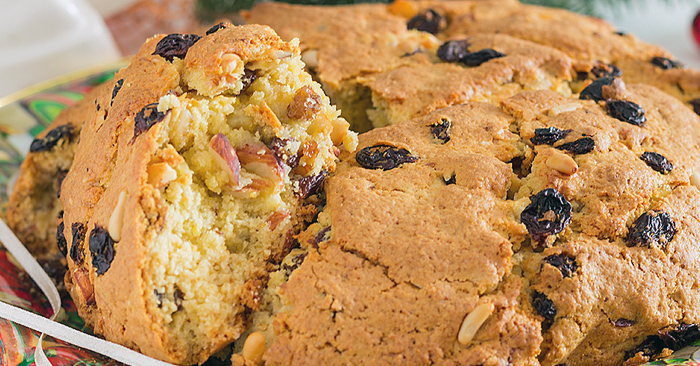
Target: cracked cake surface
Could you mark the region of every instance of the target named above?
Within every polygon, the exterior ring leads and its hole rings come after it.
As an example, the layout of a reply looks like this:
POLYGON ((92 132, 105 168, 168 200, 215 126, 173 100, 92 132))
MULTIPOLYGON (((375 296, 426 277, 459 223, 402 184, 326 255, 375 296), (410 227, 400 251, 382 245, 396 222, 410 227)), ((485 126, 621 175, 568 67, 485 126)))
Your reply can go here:
POLYGON ((35 141, 10 204, 16 218, 30 210, 47 219, 37 226, 19 219, 9 224, 40 252, 48 243, 69 262, 65 283, 87 323, 106 338, 179 365, 200 363, 227 344, 232 344, 234 365, 338 365, 371 363, 381 365, 637 365, 667 354, 700 337, 697 288, 700 179, 697 172, 700 155, 699 72, 684 68, 668 52, 623 33, 599 19, 507 0, 475 1, 396 1, 390 4, 321 7, 264 2, 243 14, 246 21, 270 26, 235 27, 223 22, 203 35, 161 35, 148 40, 127 69, 65 113, 35 141), (357 142, 349 128, 363 133, 357 142))

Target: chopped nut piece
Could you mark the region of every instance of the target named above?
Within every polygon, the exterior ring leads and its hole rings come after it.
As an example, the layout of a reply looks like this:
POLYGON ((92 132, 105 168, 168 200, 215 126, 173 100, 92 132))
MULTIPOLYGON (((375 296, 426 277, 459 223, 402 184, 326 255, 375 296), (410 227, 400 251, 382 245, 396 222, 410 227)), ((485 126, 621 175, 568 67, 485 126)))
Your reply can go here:
POLYGON ((700 173, 694 171, 690 177, 690 183, 694 186, 700 190, 700 173))
POLYGON ((177 172, 171 167, 166 163, 157 163, 150 165, 147 169, 148 179, 148 183, 152 185, 157 188, 160 188, 165 186, 177 178, 177 172))
POLYGON ((332 126, 332 131, 330 135, 333 144, 337 146, 341 144, 346 136, 349 129, 349 123, 345 119, 341 118, 337 118, 331 122, 332 126))
POLYGON ((269 106, 263 101, 262 104, 258 106, 256 105, 249 105, 245 110, 246 115, 253 117, 257 123, 263 126, 268 126, 272 127, 273 131, 278 131, 282 126, 281 122, 269 106))
MULTIPOLYGON (((277 190, 281 189, 284 182, 284 170, 275 156, 273 151, 263 144, 258 144, 254 145, 246 145, 236 150, 237 155, 241 166, 247 171, 255 174, 263 178, 269 182, 267 186, 275 185, 277 190)), ((258 182, 259 185, 265 182, 258 182)), ((256 183, 254 179, 253 184, 256 183)))
POLYGON ((223 134, 219 133, 212 138, 207 147, 217 163, 228 175, 232 185, 238 185, 240 181, 240 173, 241 165, 236 152, 231 145, 227 137, 223 134))
POLYGON ((577 103, 566 103, 568 104, 559 105, 551 108, 548 112, 549 116, 551 117, 555 117, 561 113, 573 111, 581 107, 581 105, 577 103))
POLYGON ((117 202, 110 218, 108 226, 108 232, 110 236, 115 242, 119 242, 121 237, 121 231, 123 224, 124 210, 125 208, 126 192, 125 190, 120 193, 117 202))
POLYGON ((94 286, 91 281, 89 273, 87 269, 83 268, 76 268, 72 273, 73 279, 80 289, 86 304, 95 304, 94 291, 94 286))
POLYGON ((578 170, 578 166, 574 159, 566 154, 560 153, 556 153, 549 157, 546 162, 546 165, 562 174, 567 175, 571 175, 575 174, 578 170))
POLYGON ((257 365, 262 365, 262 356, 265 350, 266 345, 265 342, 265 336, 260 332, 253 332, 247 337, 242 350, 242 355, 245 359, 253 362, 257 365))
POLYGON ((318 51, 314 49, 310 50, 308 50, 304 51, 301 55, 302 60, 306 65, 306 66, 310 68, 314 68, 318 67, 318 51))
POLYGON ((461 326, 458 336, 459 343, 463 345, 468 345, 476 334, 479 329, 483 324, 491 315, 493 313, 495 306, 491 303, 484 303, 486 304, 481 304, 474 308, 465 318, 461 326))

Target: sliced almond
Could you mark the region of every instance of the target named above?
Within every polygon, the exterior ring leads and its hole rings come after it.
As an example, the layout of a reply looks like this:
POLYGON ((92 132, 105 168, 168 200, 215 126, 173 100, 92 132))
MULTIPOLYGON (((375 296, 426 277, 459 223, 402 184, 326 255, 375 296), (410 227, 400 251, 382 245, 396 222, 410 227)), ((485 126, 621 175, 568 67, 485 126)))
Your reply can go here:
POLYGON ((114 209, 110 217, 108 225, 108 232, 110 236, 115 242, 119 242, 121 237, 121 230, 123 226, 125 206, 126 194, 126 190, 121 191, 114 209))
POLYGON ((550 117, 555 117, 561 113, 573 111, 579 108, 581 108, 581 104, 575 103, 566 103, 568 104, 564 104, 553 107, 549 109, 548 113, 550 117))
POLYGON ((275 156, 273 151, 263 144, 259 143, 254 145, 246 145, 235 150, 241 165, 246 171, 257 175, 267 180, 279 189, 284 182, 284 170, 275 156))
POLYGON ((156 188, 160 188, 165 186, 176 179, 177 179, 177 172, 168 164, 164 162, 149 165, 147 169, 148 179, 148 183, 156 188))
POLYGON ((493 312, 495 307, 492 303, 485 303, 477 306, 466 316, 461 326, 458 336, 459 343, 463 345, 468 345, 472 340, 485 321, 490 317, 493 312))
POLYGON ((241 165, 238 157, 228 138, 224 134, 220 133, 211 138, 208 145, 208 149, 221 169, 225 171, 229 177, 230 183, 235 186, 239 185, 240 179, 240 175, 241 165))
POLYGON ((551 168, 564 175, 569 176, 575 174, 578 170, 578 166, 574 159, 570 156, 566 154, 560 153, 555 153, 546 160, 546 165, 551 168))
POLYGON ((246 339, 243 346, 242 351, 242 356, 247 360, 251 361, 257 365, 262 365, 262 357, 265 350, 266 344, 266 337, 260 332, 252 332, 246 339))
POLYGON ((285 219, 290 216, 290 214, 289 210, 282 210, 284 211, 279 211, 275 212, 268 217, 267 221, 270 227, 270 230, 274 231, 281 222, 285 219))
POLYGON ((94 290, 94 286, 90 279, 90 275, 87 269, 83 268, 77 268, 72 272, 72 276, 75 282, 78 286, 81 291, 81 294, 85 303, 89 305, 95 303, 94 290))

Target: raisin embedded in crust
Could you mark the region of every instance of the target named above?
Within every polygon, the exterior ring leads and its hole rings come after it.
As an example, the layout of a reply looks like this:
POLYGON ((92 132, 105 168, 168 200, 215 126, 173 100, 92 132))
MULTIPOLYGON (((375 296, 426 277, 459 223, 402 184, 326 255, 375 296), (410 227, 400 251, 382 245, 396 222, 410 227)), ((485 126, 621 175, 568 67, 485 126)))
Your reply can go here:
POLYGON ((364 168, 369 169, 373 169, 390 170, 398 167, 406 163, 411 163, 416 162, 419 158, 413 155, 407 150, 402 148, 398 148, 394 146, 380 144, 378 145, 366 147, 356 153, 356 159, 357 163, 364 168))
POLYGON ((223 29, 227 27, 226 23, 225 22, 221 22, 217 24, 208 29, 205 33, 207 35, 208 35, 212 34, 221 29, 223 29))
POLYGON ((532 304, 538 314, 545 318, 547 320, 554 320, 557 314, 557 310, 553 302, 544 294, 535 290, 532 297, 532 304))
POLYGON ((76 265, 81 266, 84 260, 83 247, 84 239, 85 241, 86 227, 82 222, 77 222, 72 224, 71 228, 72 232, 72 241, 70 249, 70 256, 73 261, 76 265))
POLYGON ((571 204, 554 188, 548 188, 539 192, 531 197, 531 203, 525 208, 521 214, 521 221, 526 227, 531 237, 535 242, 540 243, 544 242, 548 236, 557 234, 564 230, 571 220, 572 210, 571 204))
POLYGON ((683 64, 678 61, 673 60, 663 57, 654 57, 651 59, 651 63, 656 66, 662 69, 666 70, 670 69, 683 68, 683 64))
POLYGON ((437 55, 442 61, 449 62, 457 62, 466 56, 469 52, 468 48, 470 44, 467 40, 452 40, 444 43, 439 47, 437 51, 437 55))
POLYGON ((434 138, 444 144, 450 141, 451 123, 449 119, 445 118, 441 118, 438 122, 435 123, 430 126, 431 132, 434 138))
POLYGON ((561 150, 565 150, 575 154, 585 154, 592 151, 595 147, 595 143, 593 139, 589 137, 585 137, 568 143, 565 143, 556 147, 557 149, 561 150))
POLYGON ((171 61, 176 57, 183 59, 191 46, 198 41, 201 37, 194 34, 184 34, 173 33, 175 34, 170 34, 161 39, 157 44, 155 49, 152 55, 158 55, 164 58, 168 61, 171 61))
POLYGON ((538 145, 543 144, 552 145, 556 142, 566 137, 572 130, 561 130, 555 127, 549 127, 547 128, 539 128, 535 129, 535 134, 530 140, 533 145, 538 145))
POLYGON ((629 101, 619 100, 614 100, 606 102, 606 107, 610 116, 615 118, 621 121, 629 123, 636 126, 642 126, 646 121, 645 112, 643 108, 637 104, 629 101))
POLYGON ((634 222, 630 228, 626 241, 628 246, 637 246, 649 248, 653 245, 665 248, 673 239, 676 233, 676 226, 674 220, 668 213, 657 210, 652 210, 643 214, 638 218, 634 222))
POLYGON ((600 101, 605 99, 603 96, 603 86, 607 86, 612 85, 615 79, 614 77, 601 77, 590 84, 583 89, 578 98, 584 100, 588 99, 589 100, 600 101))
POLYGON ((482 50, 475 52, 470 53, 460 59, 460 62, 468 66, 474 67, 479 66, 484 63, 493 59, 498 58, 505 57, 506 55, 493 49, 482 49, 482 50))
POLYGON ((132 142, 142 133, 149 130, 155 124, 162 121, 165 117, 167 112, 163 113, 158 111, 158 103, 151 103, 142 108, 137 114, 134 119, 135 123, 134 130, 134 135, 132 139, 132 142))
POLYGON ((575 258, 569 255, 564 253, 555 254, 548 256, 543 259, 544 262, 553 266, 559 270, 564 278, 570 277, 578 271, 578 265, 575 258))
POLYGON ((409 20, 407 24, 407 29, 413 29, 430 33, 435 35, 447 27, 447 22, 444 16, 443 16, 434 10, 430 9, 418 14, 409 20))
POLYGON ((97 275, 102 275, 109 269, 114 258, 114 242, 110 236, 106 229, 96 225, 94 229, 90 232, 89 241, 89 248, 92 259, 92 265, 97 275))
POLYGON ((63 125, 55 128, 48 132, 45 137, 40 139, 36 139, 31 143, 29 151, 32 152, 40 152, 50 150, 55 146, 56 146, 61 139, 67 139, 68 142, 72 139, 74 130, 71 125, 63 125))
POLYGON ((647 151, 642 154, 640 158, 650 167, 654 170, 662 174, 666 174, 670 173, 673 169, 673 165, 667 158, 660 154, 655 152, 649 152, 647 151))

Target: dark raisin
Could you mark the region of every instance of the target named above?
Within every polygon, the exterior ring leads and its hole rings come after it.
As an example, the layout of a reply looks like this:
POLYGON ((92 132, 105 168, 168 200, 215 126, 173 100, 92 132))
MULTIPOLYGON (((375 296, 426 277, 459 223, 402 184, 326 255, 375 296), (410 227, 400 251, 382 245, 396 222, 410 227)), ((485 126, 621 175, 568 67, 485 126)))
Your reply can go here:
POLYGON ((604 100, 602 88, 605 86, 613 85, 612 84, 615 78, 611 77, 602 77, 597 79, 583 89, 579 95, 579 99, 586 100, 590 100, 599 101, 604 100))
POLYGON ((327 171, 321 171, 319 174, 303 177, 298 181, 299 187, 298 193, 301 198, 305 198, 312 194, 316 193, 322 185, 327 175, 327 171))
POLYGON ((380 144, 380 145, 365 147, 356 154, 356 160, 359 165, 367 169, 375 169, 390 170, 398 167, 403 164, 416 162, 419 158, 417 156, 413 156, 408 150, 393 146, 380 144))
POLYGON ((662 174, 667 174, 671 172, 673 168, 673 165, 667 158, 660 154, 655 152, 644 152, 640 158, 650 167, 654 170, 662 174))
POLYGON ((663 57, 654 57, 651 59, 651 63, 659 68, 667 70, 668 69, 683 68, 683 64, 681 62, 673 60, 663 57))
POLYGON ((636 324, 636 321, 631 320, 624 318, 619 318, 613 322, 613 325, 616 327, 628 327, 632 326, 636 324))
POLYGON ((589 73, 586 71, 577 71, 576 74, 576 79, 579 81, 583 81, 587 79, 588 79, 589 73))
POLYGON ((444 144, 450 141, 451 123, 449 119, 445 118, 441 118, 438 122, 435 123, 430 126, 432 135, 443 144, 444 144))
POLYGON ((157 44, 155 50, 151 55, 158 55, 171 62, 176 57, 177 57, 183 60, 189 48, 201 38, 200 36, 193 34, 185 34, 173 33, 175 34, 170 34, 161 39, 157 44))
POLYGON ((449 185, 456 184, 456 175, 454 174, 448 179, 444 180, 446 185, 449 185))
POLYGON ((292 273, 295 270, 301 265, 308 254, 308 252, 304 252, 293 256, 289 262, 290 263, 283 263, 281 267, 287 274, 288 275, 292 273))
POLYGON ((638 126, 642 126, 646 120, 645 113, 642 107, 635 103, 628 101, 618 100, 607 101, 606 106, 610 116, 622 121, 638 126))
POLYGON ((225 22, 221 22, 217 24, 208 29, 205 34, 208 35, 212 34, 218 31, 218 30, 227 28, 227 26, 225 22))
POLYGON ((57 245, 59 250, 63 256, 64 257, 66 257, 68 253, 67 245, 67 241, 65 237, 64 232, 65 226, 63 220, 61 220, 61 221, 58 225, 56 233, 56 237, 57 245))
POLYGON ((180 289, 176 287, 174 292, 173 295, 173 301, 177 308, 176 312, 182 309, 182 302, 184 299, 184 294, 180 289))
POLYGON ((621 37, 627 36, 627 33, 625 32, 620 31, 617 31, 613 33, 619 36, 623 36, 621 37))
POLYGON ((492 49, 483 49, 476 52, 469 53, 459 61, 468 66, 474 67, 479 66, 484 63, 492 59, 503 57, 507 56, 506 55, 492 49))
POLYGON ((59 170, 56 175, 57 177, 57 185, 56 189, 57 193, 57 198, 60 198, 61 194, 61 190, 62 184, 68 172, 65 170, 59 170))
POLYGON ((606 77, 620 77, 623 71, 616 66, 612 64, 602 64, 596 66, 591 69, 591 73, 597 78, 606 77))
POLYGON ((293 169, 298 166, 300 158, 300 154, 291 154, 286 146, 293 140, 289 139, 282 139, 275 137, 270 142, 268 146, 273 152, 276 158, 280 161, 284 163, 293 169))
POLYGON ((681 323, 677 325, 671 325, 663 328, 658 331, 659 338, 663 341, 667 348, 674 350, 678 350, 695 341, 700 339, 700 330, 698 324, 689 324, 681 323))
POLYGON ((459 61, 463 58, 469 53, 468 48, 470 44, 467 40, 452 40, 444 43, 439 47, 437 51, 437 55, 442 61, 449 62, 455 62, 459 61))
POLYGON ((689 103, 693 108, 693 110, 696 114, 700 115, 700 98, 696 99, 694 99, 689 101, 689 103))
POLYGON ((583 138, 579 139, 572 142, 565 143, 555 147, 560 150, 565 150, 575 154, 585 154, 592 151, 595 147, 595 142, 592 138, 588 137, 583 138))
POLYGON ((161 121, 165 118, 167 112, 163 113, 158 111, 158 103, 151 103, 142 108, 137 114, 134 119, 135 123, 134 131, 134 135, 132 139, 132 142, 142 133, 149 130, 152 126, 161 121))
POLYGON ((72 224, 71 228, 72 232, 72 241, 70 249, 70 256, 73 261, 76 265, 81 266, 84 260, 83 247, 84 239, 85 241, 86 228, 85 224, 78 222, 72 224))
POLYGON ((572 130, 561 130, 555 127, 549 127, 547 128, 539 128, 535 129, 535 134, 530 140, 534 145, 538 145, 543 144, 552 145, 556 142, 566 137, 572 130))
POLYGON ((110 107, 113 103, 114 99, 122 87, 123 85, 124 79, 121 79, 117 80, 113 89, 110 103, 110 107))
POLYGON ((242 93, 248 89, 252 83, 256 80, 258 76, 256 72, 253 70, 247 69, 244 69, 244 73, 241 78, 242 84, 242 88, 240 92, 241 93, 242 93))
POLYGON ((659 355, 664 350, 665 346, 658 336, 654 335, 647 337, 647 339, 638 346, 629 351, 625 355, 625 359, 631 358, 638 354, 651 358, 659 355))
POLYGON ((625 358, 630 358, 641 352, 643 356, 652 357, 660 355, 663 350, 667 348, 676 351, 689 345, 700 339, 700 330, 697 324, 688 324, 683 323, 676 325, 670 325, 657 331, 657 335, 651 335, 641 344, 626 354, 625 358))
POLYGON ((628 246, 633 246, 650 247, 653 245, 658 245, 665 248, 672 240, 676 233, 676 225, 672 218, 668 213, 657 210, 652 210, 643 214, 638 218, 634 222, 630 228, 626 241, 628 246))
POLYGON ((534 241, 539 243, 544 242, 549 235, 554 235, 561 232, 569 223, 571 219, 572 209, 571 204, 555 188, 547 188, 530 197, 531 202, 524 210, 521 214, 521 220, 527 228, 530 235, 534 241))
POLYGON ((102 275, 109 269, 114 258, 114 242, 105 228, 96 225, 94 229, 91 231, 89 239, 89 248, 92 258, 92 265, 97 275, 102 275))
POLYGON ((551 300, 547 298, 545 294, 535 291, 532 298, 532 303, 536 311, 547 320, 553 320, 556 316, 557 312, 556 308, 554 304, 551 300))
POLYGON ((442 30, 447 27, 447 22, 445 18, 441 15, 432 9, 427 10, 418 14, 409 20, 407 24, 407 29, 413 29, 430 33, 435 35, 442 30))
POLYGON ((545 257, 543 261, 557 268, 561 272, 563 277, 566 278, 570 277, 577 272, 578 268, 575 258, 567 254, 562 253, 560 254, 555 254, 545 257))
POLYGON ((31 143, 29 151, 32 152, 40 152, 50 150, 55 146, 56 146, 61 139, 65 139, 68 141, 72 140, 74 130, 71 125, 66 124, 57 127, 51 130, 41 139, 37 138, 31 143))

